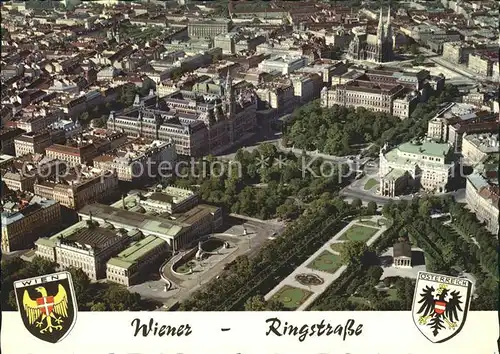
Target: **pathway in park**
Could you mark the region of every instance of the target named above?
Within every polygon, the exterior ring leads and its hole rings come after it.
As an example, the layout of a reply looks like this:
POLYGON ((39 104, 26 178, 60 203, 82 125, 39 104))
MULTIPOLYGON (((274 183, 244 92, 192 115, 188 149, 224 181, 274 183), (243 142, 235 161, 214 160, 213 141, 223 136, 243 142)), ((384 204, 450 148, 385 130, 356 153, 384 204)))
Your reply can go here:
MULTIPOLYGON (((306 310, 315 300, 319 296, 325 291, 327 287, 341 275, 347 267, 344 264, 337 268, 336 264, 340 265, 340 256, 337 247, 331 245, 339 245, 348 239, 363 239, 363 234, 366 234, 365 238, 368 246, 374 243, 383 233, 387 227, 386 225, 377 226, 377 220, 384 219, 380 216, 372 216, 370 217, 364 217, 361 222, 357 219, 352 221, 321 247, 286 278, 264 297, 268 300, 274 297, 283 302, 283 298, 279 299, 284 287, 289 292, 300 294, 302 299, 307 296, 306 300, 300 303, 296 310, 301 311, 306 310), (297 276, 303 278, 306 276, 322 284, 312 285, 305 285, 297 280, 297 276)), ((298 301, 289 297, 285 300, 292 301, 298 301)))

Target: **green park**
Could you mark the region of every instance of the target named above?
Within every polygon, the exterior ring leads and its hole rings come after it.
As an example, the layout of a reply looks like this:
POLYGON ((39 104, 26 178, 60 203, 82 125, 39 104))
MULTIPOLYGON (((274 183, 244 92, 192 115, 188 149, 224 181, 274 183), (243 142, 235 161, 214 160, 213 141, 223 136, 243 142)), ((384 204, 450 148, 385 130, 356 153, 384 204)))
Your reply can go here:
POLYGON ((341 265, 340 257, 328 251, 325 250, 315 258, 311 263, 306 266, 312 269, 330 273, 332 274, 336 272, 341 265))
POLYGON ((339 240, 362 241, 366 241, 368 240, 380 230, 372 227, 370 227, 359 225, 353 225, 340 236, 339 240))
POLYGON ((293 310, 297 308, 305 302, 313 293, 310 291, 303 289, 287 285, 284 285, 271 299, 281 302, 287 309, 291 309, 293 310))

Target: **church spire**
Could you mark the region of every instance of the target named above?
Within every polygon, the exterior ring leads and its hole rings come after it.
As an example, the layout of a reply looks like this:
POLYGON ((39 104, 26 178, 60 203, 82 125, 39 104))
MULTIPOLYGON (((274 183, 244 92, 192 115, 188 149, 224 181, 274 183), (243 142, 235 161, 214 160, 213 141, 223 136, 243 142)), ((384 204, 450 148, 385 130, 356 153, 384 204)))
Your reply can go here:
POLYGON ((393 33, 392 35, 391 17, 391 9, 389 5, 387 21, 386 23, 385 30, 385 34, 389 40, 391 36, 392 37, 393 33))
POLYGON ((383 11, 382 7, 380 8, 379 21, 377 31, 377 37, 378 41, 382 41, 384 37, 383 19, 383 11))
POLYGON ((230 72, 230 70, 228 70, 225 85, 225 89, 224 91, 226 104, 227 106, 227 110, 226 110, 228 118, 232 118, 233 117, 234 109, 234 94, 232 84, 232 80, 230 72))

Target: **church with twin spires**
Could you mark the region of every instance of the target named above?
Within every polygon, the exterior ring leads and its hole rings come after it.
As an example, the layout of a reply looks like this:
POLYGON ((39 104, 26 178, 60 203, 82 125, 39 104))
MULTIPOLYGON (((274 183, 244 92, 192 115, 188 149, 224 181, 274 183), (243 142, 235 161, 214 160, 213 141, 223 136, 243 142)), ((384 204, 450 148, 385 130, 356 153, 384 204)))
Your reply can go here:
POLYGON ((391 21, 391 12, 389 7, 387 19, 384 25, 382 7, 380 10, 378 27, 376 35, 366 33, 366 31, 359 28, 353 28, 354 37, 352 41, 350 42, 347 55, 349 59, 371 61, 379 63, 394 61, 393 48, 393 44, 394 42, 391 21))

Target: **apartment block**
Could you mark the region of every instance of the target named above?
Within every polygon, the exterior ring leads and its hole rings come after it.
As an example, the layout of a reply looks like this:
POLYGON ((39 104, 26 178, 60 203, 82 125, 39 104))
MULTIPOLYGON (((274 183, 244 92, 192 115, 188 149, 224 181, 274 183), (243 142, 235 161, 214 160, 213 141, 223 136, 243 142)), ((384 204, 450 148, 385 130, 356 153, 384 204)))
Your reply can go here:
POLYGON ((119 180, 136 183, 143 182, 156 177, 159 172, 173 173, 173 167, 177 157, 175 146, 171 140, 167 142, 142 138, 138 138, 125 144, 114 150, 93 159, 93 163, 94 167, 105 170, 116 170, 119 180), (169 170, 164 171, 157 170, 163 166, 169 170))
POLYGON ((498 185, 492 184, 481 174, 476 171, 467 177, 466 186, 466 198, 467 204, 476 215, 479 220, 485 223, 488 230, 495 235, 498 235, 499 229, 499 189, 498 185))
POLYGON ((98 170, 90 170, 86 167, 81 170, 74 170, 62 179, 58 179, 39 181, 34 184, 34 190, 35 194, 58 201, 61 205, 71 209, 77 210, 90 203, 104 201, 115 197, 119 194, 118 179, 116 171, 98 170))
POLYGON ((1 216, 2 220, 2 238, 1 243, 3 252, 9 252, 31 248, 36 240, 42 235, 61 223, 61 209, 58 201, 32 196, 29 200, 17 197, 13 200, 2 200, 2 212, 1 216))

